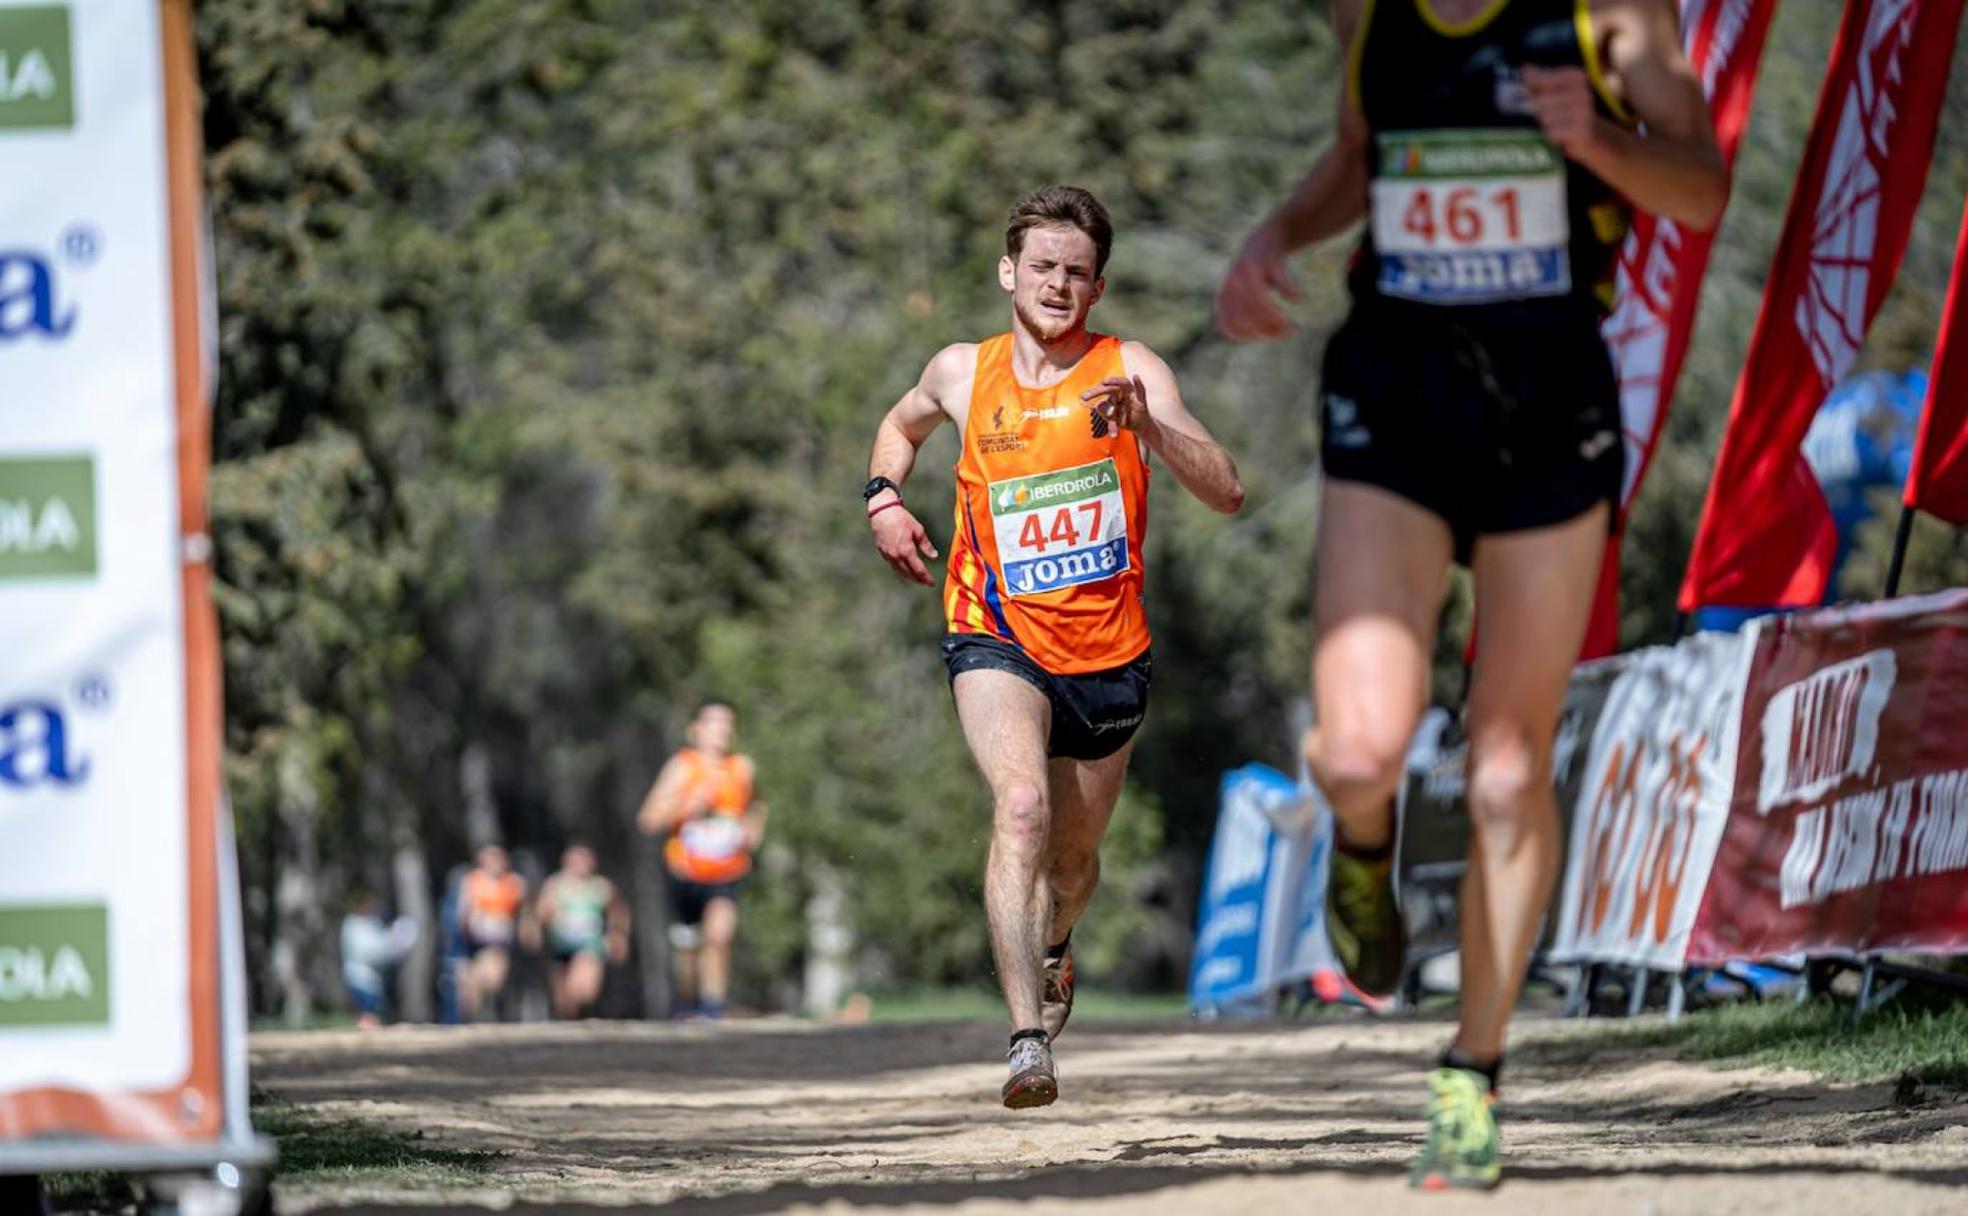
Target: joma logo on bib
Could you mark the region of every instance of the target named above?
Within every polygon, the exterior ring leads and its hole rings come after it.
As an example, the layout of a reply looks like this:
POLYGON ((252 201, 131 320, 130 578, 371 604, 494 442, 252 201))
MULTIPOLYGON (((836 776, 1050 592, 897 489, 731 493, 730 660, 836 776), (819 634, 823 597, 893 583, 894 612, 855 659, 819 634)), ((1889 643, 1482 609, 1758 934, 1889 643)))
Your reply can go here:
POLYGON ((1571 288, 1568 248, 1570 233, 1563 159, 1537 131, 1504 128, 1443 131, 1396 131, 1378 136, 1379 173, 1371 185, 1371 218, 1374 246, 1382 263, 1377 289, 1384 295, 1441 304, 1469 304, 1564 294, 1571 288))
POLYGON ((1008 591, 1016 597, 1037 595, 1111 577, 1130 569, 1126 508, 1117 469, 1111 458, 1083 466, 991 483, 989 493, 997 553, 1008 591))

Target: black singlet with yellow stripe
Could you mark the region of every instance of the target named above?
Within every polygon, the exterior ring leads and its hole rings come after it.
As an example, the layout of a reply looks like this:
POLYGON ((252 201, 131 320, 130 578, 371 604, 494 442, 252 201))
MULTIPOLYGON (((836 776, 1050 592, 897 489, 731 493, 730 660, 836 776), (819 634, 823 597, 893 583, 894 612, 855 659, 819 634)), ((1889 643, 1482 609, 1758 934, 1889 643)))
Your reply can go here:
POLYGON ((1611 187, 1551 145, 1540 133, 1519 72, 1525 65, 1584 68, 1591 79, 1600 113, 1617 122, 1629 120, 1606 84, 1585 0, 1498 0, 1460 24, 1441 21, 1427 0, 1366 0, 1350 54, 1349 86, 1369 128, 1370 221, 1349 280, 1357 302, 1402 302, 1453 308, 1464 319, 1535 324, 1562 316, 1601 315, 1610 308, 1616 255, 1628 229, 1629 207, 1611 187))

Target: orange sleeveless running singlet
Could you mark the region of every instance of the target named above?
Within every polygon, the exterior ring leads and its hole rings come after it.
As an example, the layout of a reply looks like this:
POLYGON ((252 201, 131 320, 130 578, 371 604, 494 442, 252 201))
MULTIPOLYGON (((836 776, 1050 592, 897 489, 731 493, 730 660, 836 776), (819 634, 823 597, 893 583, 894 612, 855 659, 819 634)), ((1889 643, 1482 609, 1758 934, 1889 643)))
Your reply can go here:
POLYGON ((1147 650, 1150 640, 1143 602, 1143 547, 1146 535, 1148 468, 1135 435, 1095 416, 1081 395, 1107 378, 1125 375, 1119 338, 1096 335, 1094 344, 1060 384, 1034 389, 1017 382, 1012 367, 1013 337, 1008 333, 981 342, 962 450, 956 469, 957 499, 945 594, 947 624, 951 634, 988 634, 1018 646, 1043 669, 1064 675, 1092 673, 1125 665, 1147 650))
POLYGON ((669 838, 664 850, 668 868, 678 878, 699 884, 712 885, 733 882, 744 877, 751 867, 751 857, 747 848, 743 820, 753 801, 753 787, 742 758, 733 753, 715 761, 695 749, 686 747, 677 754, 686 769, 685 788, 691 789, 708 787, 712 813, 686 822, 669 838))

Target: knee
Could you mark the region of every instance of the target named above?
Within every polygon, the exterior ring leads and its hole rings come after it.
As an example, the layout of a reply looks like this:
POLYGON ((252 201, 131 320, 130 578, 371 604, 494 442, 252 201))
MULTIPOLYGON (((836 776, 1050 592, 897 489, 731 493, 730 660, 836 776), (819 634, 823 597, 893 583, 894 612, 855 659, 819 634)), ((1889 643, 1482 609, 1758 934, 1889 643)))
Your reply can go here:
POLYGON ((1029 782, 1015 782, 1005 787, 997 797, 994 829, 1001 842, 1025 851, 1042 848, 1049 832, 1049 811, 1043 790, 1037 785, 1029 782))
POLYGON ((735 904, 724 908, 715 904, 707 910, 702 925, 702 940, 705 947, 716 950, 728 949, 734 940, 738 920, 735 904))
POLYGON ((1551 786, 1548 748, 1538 746, 1519 730, 1490 732, 1472 741, 1467 782, 1467 799, 1473 827, 1484 836, 1508 845, 1514 842, 1538 816, 1552 812, 1555 796, 1551 786))
POLYGON ((1336 809, 1348 810, 1385 801, 1395 794, 1404 770, 1407 740, 1389 731, 1322 731, 1311 761, 1314 775, 1323 792, 1336 809))
POLYGON ((1048 884, 1056 896, 1063 900, 1074 900, 1088 893, 1097 883, 1100 867, 1097 853, 1089 853, 1058 858, 1049 866, 1047 877, 1048 884))

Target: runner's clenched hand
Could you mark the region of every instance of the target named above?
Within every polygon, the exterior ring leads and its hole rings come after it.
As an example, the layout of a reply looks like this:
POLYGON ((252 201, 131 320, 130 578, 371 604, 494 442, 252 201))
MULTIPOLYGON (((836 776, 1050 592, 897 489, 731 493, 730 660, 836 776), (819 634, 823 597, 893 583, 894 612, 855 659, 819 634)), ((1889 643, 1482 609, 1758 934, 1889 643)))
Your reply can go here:
POLYGON ((1597 147, 1599 118, 1590 81, 1585 71, 1579 67, 1545 68, 1527 66, 1522 69, 1522 78, 1527 90, 1532 110, 1546 138, 1572 160, 1584 162, 1597 147))
POLYGON ((924 565, 922 558, 936 559, 939 555, 922 525, 910 511, 898 502, 894 505, 872 513, 869 521, 879 553, 903 580, 933 587, 934 581, 924 565))
POLYGON ((1218 328, 1227 339, 1237 342, 1288 337, 1297 328, 1278 303, 1277 296, 1296 301, 1301 295, 1284 255, 1274 251, 1268 243, 1257 239, 1247 242, 1222 283, 1215 303, 1218 328))

